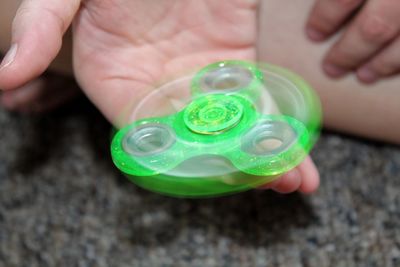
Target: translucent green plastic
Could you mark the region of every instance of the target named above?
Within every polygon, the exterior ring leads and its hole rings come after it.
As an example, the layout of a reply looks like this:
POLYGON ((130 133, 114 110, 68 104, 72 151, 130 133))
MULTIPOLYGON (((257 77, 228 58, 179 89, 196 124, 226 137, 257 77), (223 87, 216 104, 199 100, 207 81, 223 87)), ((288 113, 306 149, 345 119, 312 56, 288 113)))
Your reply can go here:
POLYGON ((298 165, 308 154, 319 134, 320 116, 319 102, 310 87, 298 76, 278 67, 241 61, 225 61, 208 65, 196 74, 160 87, 137 107, 141 117, 115 133, 111 146, 111 153, 115 165, 135 183, 147 189, 168 195, 184 197, 199 197, 223 195, 250 189, 272 181, 298 165), (170 102, 173 107, 177 106, 175 113, 170 110, 161 116, 154 116, 154 108, 161 107, 164 102, 170 102))

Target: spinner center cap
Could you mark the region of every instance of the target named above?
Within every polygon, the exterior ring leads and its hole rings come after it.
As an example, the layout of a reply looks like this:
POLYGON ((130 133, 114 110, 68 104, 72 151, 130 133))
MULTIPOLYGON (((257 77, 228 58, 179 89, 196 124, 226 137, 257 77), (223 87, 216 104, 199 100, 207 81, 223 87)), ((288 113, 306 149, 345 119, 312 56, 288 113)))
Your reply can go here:
POLYGON ((184 121, 186 125, 191 131, 202 134, 217 134, 229 130, 240 122, 243 114, 243 107, 242 103, 232 96, 220 94, 210 94, 196 99, 188 105, 184 112, 184 121))

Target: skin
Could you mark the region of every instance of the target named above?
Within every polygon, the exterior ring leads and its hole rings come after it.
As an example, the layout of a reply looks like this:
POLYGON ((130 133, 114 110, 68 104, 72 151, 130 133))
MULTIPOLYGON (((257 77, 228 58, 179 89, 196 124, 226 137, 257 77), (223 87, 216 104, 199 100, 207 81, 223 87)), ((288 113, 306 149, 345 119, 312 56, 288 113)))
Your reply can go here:
POLYGON ((310 39, 317 42, 325 41, 339 31, 343 31, 337 40, 326 54, 323 63, 323 68, 328 75, 335 78, 344 76, 347 72, 356 72, 357 77, 361 82, 370 83, 374 83, 380 79, 398 74, 400 70, 400 55, 398 52, 400 48, 400 2, 397 0, 342 0, 338 1, 326 0, 317 0, 314 5, 307 22, 307 33, 310 39))
MULTIPOLYGON (((256 58, 257 16, 257 1, 247 0, 214 1, 180 0, 159 1, 105 0, 67 1, 25 0, 19 8, 14 19, 11 42, 12 44, 0 68, 0 88, 7 90, 21 88, 44 71, 56 56, 62 45, 62 37, 73 20, 73 68, 77 79, 84 92, 112 123, 118 126, 127 122, 128 118, 120 119, 121 111, 129 112, 142 97, 148 93, 154 83, 170 78, 174 74, 215 61, 230 58, 251 60, 256 58)), ((286 193, 298 190, 307 193, 315 191, 319 183, 319 175, 312 161, 308 157, 303 163, 273 183, 265 186, 281 193, 286 193)))
MULTIPOLYGON (((323 73, 321 66, 325 56, 335 42, 340 36, 340 32, 324 43, 310 42, 305 33, 305 26, 314 2, 305 0, 296 1, 268 0, 261 2, 260 13, 260 30, 258 44, 258 55, 260 60, 285 67, 299 74, 312 85, 320 97, 322 103, 324 127, 333 130, 370 139, 393 143, 400 144, 400 126, 398 122, 400 115, 400 92, 399 88, 400 76, 395 76, 381 80, 376 83, 367 85, 359 82, 353 73, 349 73, 339 79, 333 80, 323 73), (276 10, 284 10, 286 11, 276 16, 276 10)), ((350 51, 356 51, 353 47, 350 51)))

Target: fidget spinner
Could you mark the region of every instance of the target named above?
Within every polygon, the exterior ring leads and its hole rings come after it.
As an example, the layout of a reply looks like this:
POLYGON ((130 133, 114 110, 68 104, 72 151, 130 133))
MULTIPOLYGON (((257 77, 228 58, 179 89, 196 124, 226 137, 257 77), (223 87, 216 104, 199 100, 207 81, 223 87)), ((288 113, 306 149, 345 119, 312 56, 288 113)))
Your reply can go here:
POLYGON ((111 151, 114 164, 135 183, 149 190, 173 196, 190 197, 202 197, 223 195, 251 189, 275 180, 302 162, 316 141, 319 133, 320 121, 320 108, 318 99, 308 84, 298 76, 282 68, 265 64, 256 64, 244 61, 224 61, 208 65, 193 75, 187 75, 154 89, 151 93, 137 104, 131 117, 132 123, 116 132, 111 145, 111 151))

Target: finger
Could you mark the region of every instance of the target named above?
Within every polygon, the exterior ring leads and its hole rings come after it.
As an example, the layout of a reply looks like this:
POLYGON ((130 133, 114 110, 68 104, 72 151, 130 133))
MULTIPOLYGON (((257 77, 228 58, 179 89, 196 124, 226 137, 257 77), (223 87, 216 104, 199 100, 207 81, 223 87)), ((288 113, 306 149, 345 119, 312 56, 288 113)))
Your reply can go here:
POLYGON ((366 5, 361 12, 335 45, 331 49, 324 60, 324 68, 327 74, 333 77, 340 77, 348 71, 356 68, 367 60, 398 35, 400 28, 400 16, 398 15, 400 11, 400 3, 397 1, 390 1, 370 0, 366 5))
POLYGON ((303 193, 308 194, 314 192, 318 188, 320 181, 319 173, 315 165, 309 155, 301 164, 294 169, 283 175, 279 179, 259 187, 259 189, 271 189, 280 193, 290 193, 298 190, 303 193))
POLYGON ((298 169, 302 178, 302 181, 300 186, 298 190, 303 193, 307 194, 312 193, 318 189, 320 182, 320 178, 319 173, 315 165, 310 157, 308 157, 299 165, 298 169))
POLYGON ((285 194, 290 193, 297 191, 300 185, 301 185, 301 181, 302 179, 300 171, 296 168, 295 168, 282 176, 276 183, 272 185, 271 189, 279 193, 285 194))
POLYGON ((351 13, 360 7, 365 0, 342 0, 338 1, 326 0, 318 0, 314 6, 307 22, 306 31, 310 39, 317 41, 321 41, 325 39, 338 30, 351 13))
POLYGON ((50 1, 46 0, 24 0, 19 8, 13 22, 12 31, 12 43, 10 48, 3 60, 0 66, 0 89, 10 89, 18 87, 44 72, 61 48, 63 34, 65 33, 79 7, 80 0, 54 0, 50 1))
POLYGON ((24 85, 13 90, 5 91, 0 95, 0 104, 8 110, 23 113, 41 113, 52 110, 58 107, 77 96, 81 91, 73 79, 61 75, 57 75, 53 73, 46 73, 38 78, 31 81, 24 85))
POLYGON ((280 177, 276 180, 266 184, 259 187, 257 188, 263 190, 270 189, 276 191, 276 192, 285 194, 295 192, 300 187, 302 178, 300 173, 298 169, 296 168, 286 173, 280 177))
POLYGON ((319 173, 315 165, 310 157, 307 157, 300 165, 293 170, 282 176, 279 180, 272 183, 267 187, 281 193, 290 193, 298 190, 303 193, 307 194, 315 192, 318 188, 320 181, 319 173))
POLYGON ((357 70, 357 76, 360 81, 366 83, 372 83, 382 78, 391 76, 400 72, 400 56, 399 52, 400 46, 400 38, 397 38, 392 44, 378 54, 372 59, 364 65, 357 70))
POLYGON ((25 108, 28 104, 32 102, 40 96, 41 91, 44 86, 44 79, 38 78, 20 87, 15 90, 7 91, 3 93, 0 99, 2 105, 9 110, 13 111, 17 111, 21 108, 25 108))

